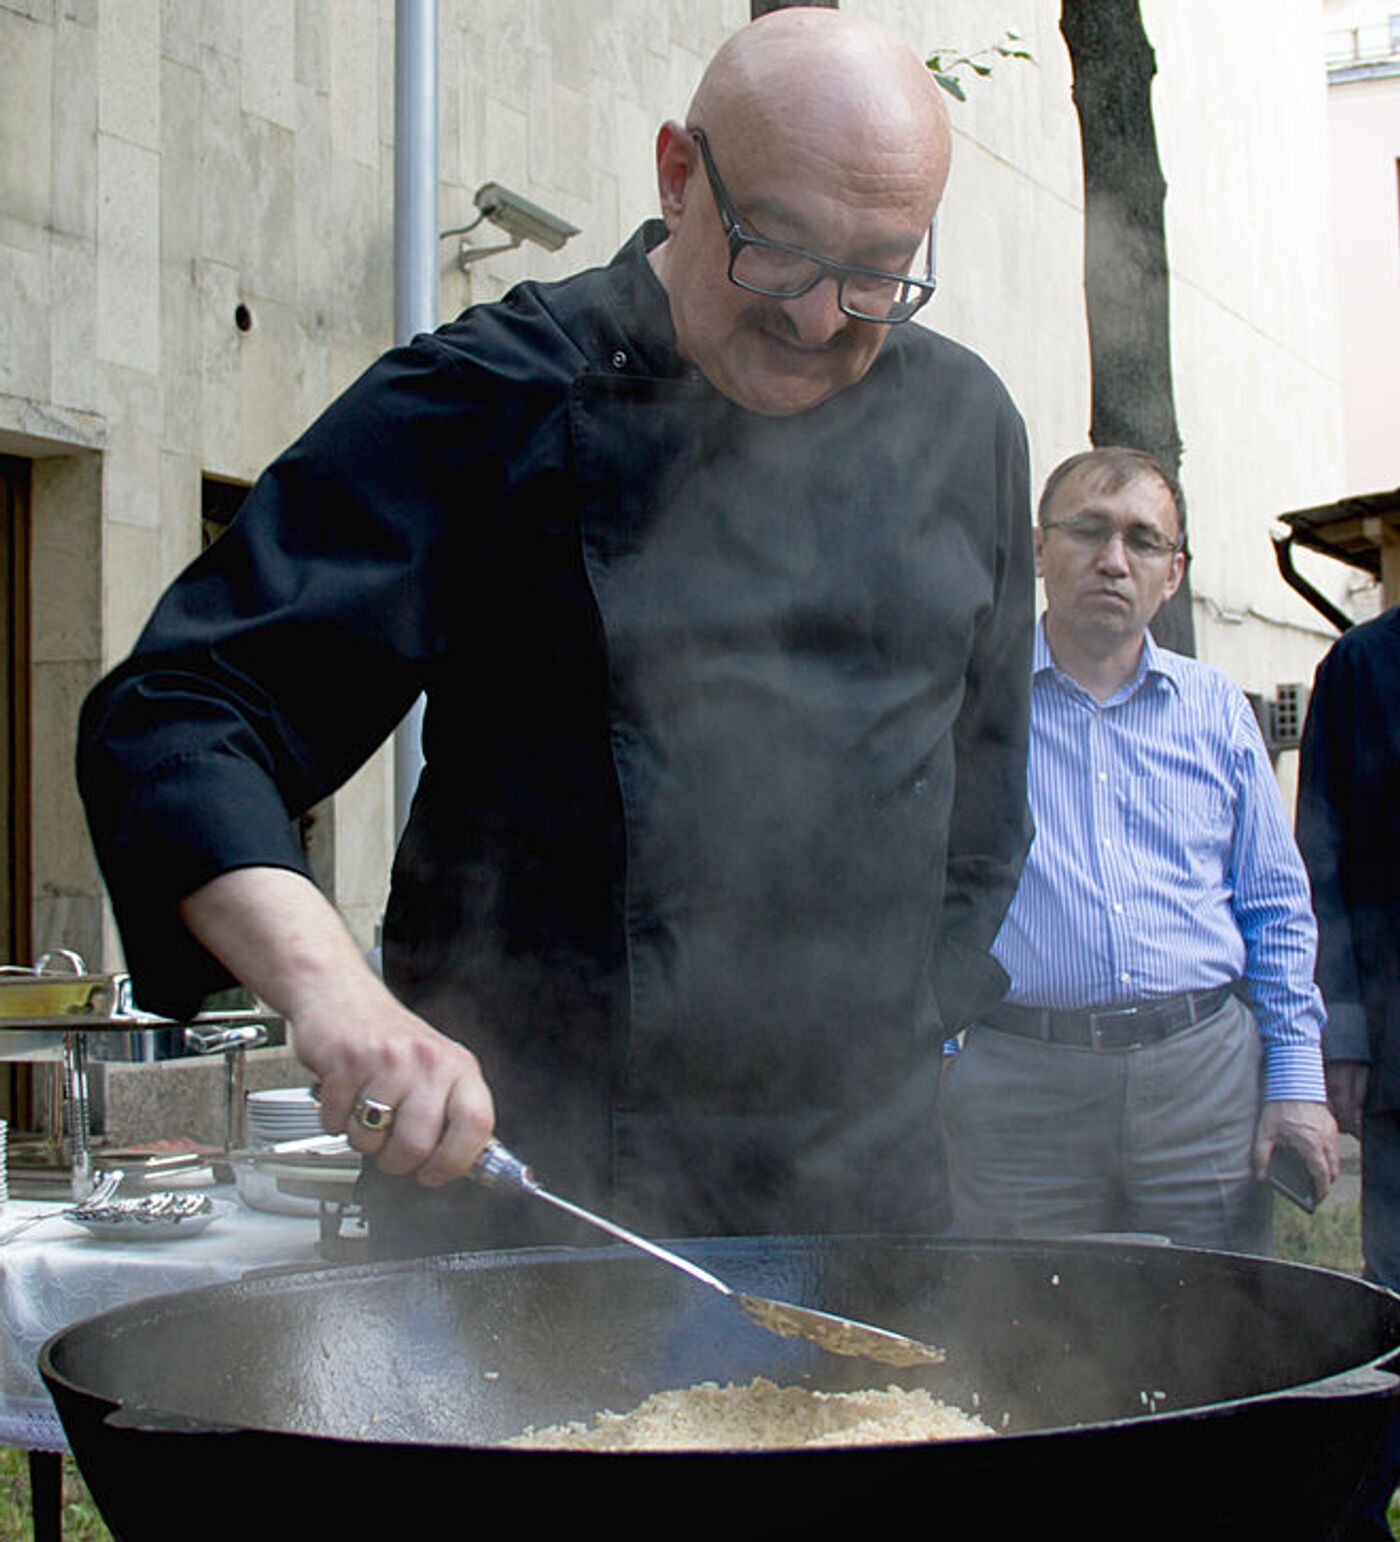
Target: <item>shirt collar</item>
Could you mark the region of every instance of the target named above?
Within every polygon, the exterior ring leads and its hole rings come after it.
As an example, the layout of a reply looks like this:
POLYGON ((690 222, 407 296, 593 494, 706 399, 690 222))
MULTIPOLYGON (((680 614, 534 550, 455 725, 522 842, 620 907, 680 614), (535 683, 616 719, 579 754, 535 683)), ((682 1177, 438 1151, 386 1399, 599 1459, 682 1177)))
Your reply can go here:
POLYGON ((1134 688, 1150 675, 1169 684, 1179 695, 1182 688, 1182 663, 1181 656, 1157 645, 1149 628, 1145 633, 1143 652, 1134 688))
MULTIPOLYGON (((1101 705, 1106 707, 1130 698, 1142 688, 1149 677, 1168 685, 1179 694, 1181 687, 1181 657, 1157 645, 1149 628, 1144 635, 1144 644, 1137 669, 1132 679, 1101 705)), ((1032 680, 1047 676, 1078 690, 1083 690, 1073 678, 1059 668, 1054 659, 1045 633, 1045 616, 1043 612, 1037 623, 1033 647, 1032 680)))

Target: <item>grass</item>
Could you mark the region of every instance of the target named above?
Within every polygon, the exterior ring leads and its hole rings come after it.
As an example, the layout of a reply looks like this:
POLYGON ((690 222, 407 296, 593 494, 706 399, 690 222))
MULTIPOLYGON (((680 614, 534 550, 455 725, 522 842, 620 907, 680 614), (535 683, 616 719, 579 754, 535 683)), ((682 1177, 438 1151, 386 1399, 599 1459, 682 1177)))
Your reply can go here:
MULTIPOLYGON (((1330 1199, 1311 1217, 1287 1202, 1275 1201, 1274 1244, 1277 1257, 1357 1274, 1361 1272, 1359 1205, 1340 1196, 1330 1199)), ((0 1448, 0 1542, 27 1542, 33 1536, 27 1458, 23 1451, 0 1448)), ((111 1534, 102 1521, 70 1456, 64 1458, 63 1542, 110 1542, 111 1534)), ((1391 1506, 1389 1518, 1393 1534, 1400 1539, 1400 1502, 1391 1506)))
MULTIPOLYGON (((0 1448, 0 1542, 30 1542, 33 1533, 27 1453, 20 1450, 0 1448)), ((65 1542, 111 1542, 111 1534, 103 1522, 71 1457, 65 1455, 63 1462, 62 1536, 65 1542)))
POLYGON ((1363 1265, 1361 1247, 1359 1206, 1354 1199, 1347 1201, 1336 1197, 1328 1200, 1311 1216, 1289 1202, 1276 1199, 1274 1211, 1274 1253, 1283 1259, 1326 1267, 1360 1276, 1363 1265))

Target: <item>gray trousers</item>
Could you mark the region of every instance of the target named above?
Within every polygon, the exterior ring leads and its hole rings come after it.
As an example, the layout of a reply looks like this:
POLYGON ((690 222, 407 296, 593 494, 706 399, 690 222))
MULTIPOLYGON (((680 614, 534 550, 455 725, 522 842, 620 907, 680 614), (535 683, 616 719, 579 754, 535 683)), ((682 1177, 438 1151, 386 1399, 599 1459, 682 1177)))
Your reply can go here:
POLYGON ((1257 1252, 1268 1251, 1271 1213, 1265 1188, 1253 1177, 1251 1154, 1261 1095, 1262 1048, 1251 1012, 1233 996, 1215 1016, 1154 1046, 1106 1053, 1046 1043, 976 1025, 967 1032, 963 1049, 946 1070, 941 1095, 956 1234, 967 1236, 1065 1236, 1105 1232, 1153 1232, 1181 1244, 1257 1252))

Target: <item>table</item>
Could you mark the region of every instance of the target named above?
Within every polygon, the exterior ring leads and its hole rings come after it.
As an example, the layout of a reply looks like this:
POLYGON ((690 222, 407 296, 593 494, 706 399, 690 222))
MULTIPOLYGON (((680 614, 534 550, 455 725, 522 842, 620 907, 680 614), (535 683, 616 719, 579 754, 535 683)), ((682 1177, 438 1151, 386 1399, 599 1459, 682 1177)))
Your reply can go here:
POLYGON ((80 1318, 147 1296, 235 1280, 249 1270, 277 1266, 319 1266, 317 1219, 249 1211, 240 1204, 232 1187, 210 1189, 212 1197, 233 1200, 233 1209, 197 1235, 167 1241, 121 1242, 93 1237, 60 1217, 61 1203, 11 1200, 0 1215, 0 1232, 28 1216, 47 1213, 52 1216, 0 1249, 0 1444, 44 1451, 67 1450, 62 1427, 37 1371, 37 1352, 48 1337, 80 1318))

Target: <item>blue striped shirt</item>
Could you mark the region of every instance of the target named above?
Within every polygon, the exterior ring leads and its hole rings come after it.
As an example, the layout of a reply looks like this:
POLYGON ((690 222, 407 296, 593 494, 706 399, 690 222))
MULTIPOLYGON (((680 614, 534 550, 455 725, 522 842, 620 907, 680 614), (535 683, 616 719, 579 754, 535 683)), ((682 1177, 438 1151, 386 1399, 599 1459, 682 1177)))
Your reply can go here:
POLYGON ((1320 1046, 1324 1008, 1313 980, 1316 934, 1307 879, 1252 711, 1240 690, 1218 670, 1157 647, 1148 634, 1135 678, 1102 704, 1054 664, 1041 619, 1035 643, 1028 789, 1037 831, 1020 884, 993 950, 1012 980, 1009 1001, 1045 1007, 1108 1005, 1243 981, 1265 1048, 1265 1098, 1325 1099, 1320 1046))

